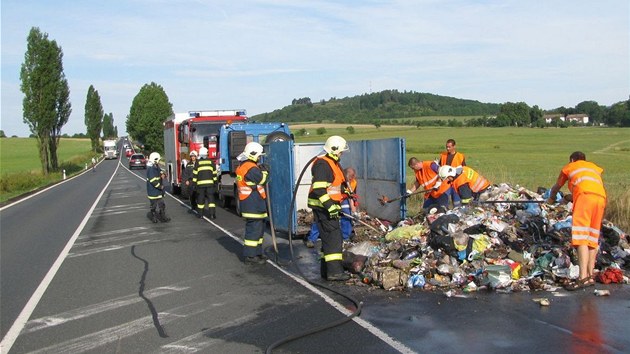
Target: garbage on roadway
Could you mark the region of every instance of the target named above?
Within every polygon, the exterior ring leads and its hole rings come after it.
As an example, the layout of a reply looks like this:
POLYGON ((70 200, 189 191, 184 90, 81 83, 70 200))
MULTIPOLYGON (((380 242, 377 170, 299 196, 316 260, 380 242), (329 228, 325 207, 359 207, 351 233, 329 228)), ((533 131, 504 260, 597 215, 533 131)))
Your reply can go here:
MULTIPOLYGON (((362 222, 374 226, 370 228, 355 222, 355 235, 350 242, 344 242, 344 267, 354 275, 347 283, 363 286, 371 286, 389 290, 421 289, 426 291, 441 290, 451 296, 485 289, 504 293, 543 290, 553 291, 577 278, 579 273, 576 250, 571 245, 571 203, 550 205, 542 204, 544 190, 539 189, 540 194, 524 188, 503 183, 482 194, 478 203, 445 211, 432 210, 413 219, 402 220, 396 225, 361 213, 362 222)), ((628 283, 627 271, 630 267, 630 241, 627 234, 611 223, 605 220, 602 226, 599 249, 595 268, 599 275, 596 280, 602 283, 628 283)), ((304 209, 298 212, 298 223, 310 225, 313 216, 304 209)))

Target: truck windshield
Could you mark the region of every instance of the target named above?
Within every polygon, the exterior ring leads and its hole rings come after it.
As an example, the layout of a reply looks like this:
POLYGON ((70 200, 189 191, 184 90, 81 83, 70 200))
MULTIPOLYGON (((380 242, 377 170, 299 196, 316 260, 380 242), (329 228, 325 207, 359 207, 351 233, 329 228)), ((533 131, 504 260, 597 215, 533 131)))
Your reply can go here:
POLYGON ((219 132, 220 127, 225 123, 223 122, 219 123, 213 122, 211 123, 197 123, 192 126, 192 132, 191 136, 192 142, 197 143, 202 143, 204 136, 209 136, 211 141, 213 136, 215 139, 219 132))

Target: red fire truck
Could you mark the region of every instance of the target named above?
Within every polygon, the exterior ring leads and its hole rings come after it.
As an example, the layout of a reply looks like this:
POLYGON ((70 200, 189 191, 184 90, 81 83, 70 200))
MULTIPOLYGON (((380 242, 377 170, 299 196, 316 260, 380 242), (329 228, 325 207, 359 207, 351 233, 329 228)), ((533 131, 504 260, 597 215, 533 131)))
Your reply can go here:
POLYGON ((188 159, 189 152, 194 150, 198 152, 201 147, 206 146, 208 149, 208 157, 214 159, 219 159, 217 140, 221 127, 226 124, 247 122, 247 118, 245 109, 235 110, 191 111, 184 113, 177 113, 170 117, 164 124, 164 146, 165 154, 164 158, 167 169, 168 177, 171 182, 173 193, 178 194, 181 192, 182 159, 188 159))

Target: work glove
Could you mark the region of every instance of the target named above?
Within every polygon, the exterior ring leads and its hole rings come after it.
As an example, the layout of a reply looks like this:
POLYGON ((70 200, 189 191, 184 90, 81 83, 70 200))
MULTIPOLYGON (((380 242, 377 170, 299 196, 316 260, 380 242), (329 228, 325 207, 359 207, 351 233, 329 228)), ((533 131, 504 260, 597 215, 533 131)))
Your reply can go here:
POLYGON ((353 217, 357 219, 360 219, 361 217, 361 215, 358 211, 354 211, 352 214, 353 217))
POLYGON ((409 189, 407 189, 405 193, 405 196, 408 196, 412 194, 413 192, 409 189))
POLYGON ((270 171, 270 166, 267 164, 263 163, 258 166, 261 171, 270 171))
POLYGON ((341 206, 337 204, 334 204, 328 209, 329 219, 333 220, 334 219, 338 219, 340 218, 341 206))
POLYGON ((556 202, 555 198, 551 197, 549 197, 546 201, 546 203, 552 205, 556 203, 556 202))
POLYGON ((436 190, 439 189, 442 183, 441 181, 436 181, 436 182, 433 188, 434 189, 436 190))

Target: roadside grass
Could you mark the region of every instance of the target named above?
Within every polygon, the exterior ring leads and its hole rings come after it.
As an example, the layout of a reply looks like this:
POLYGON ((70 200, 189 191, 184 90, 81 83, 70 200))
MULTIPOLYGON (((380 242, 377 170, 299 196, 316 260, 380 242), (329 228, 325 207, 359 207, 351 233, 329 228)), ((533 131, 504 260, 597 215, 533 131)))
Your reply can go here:
POLYGON ((91 150, 90 139, 81 139, 65 138, 60 140, 58 156, 60 163, 60 171, 52 173, 47 176, 43 175, 35 138, 1 138, 0 143, 0 202, 4 202, 14 197, 62 180, 64 169, 67 177, 82 171, 95 154, 91 150))
MULTIPOLYGON (((630 179, 627 172, 630 167, 630 129, 624 128, 581 127, 569 128, 501 128, 395 127, 383 126, 379 128, 354 125, 354 134, 349 134, 346 129, 350 124, 326 124, 326 134, 317 135, 316 128, 307 128, 308 125, 299 124, 299 129, 304 128, 311 134, 307 136, 296 136, 296 142, 311 142, 324 141, 329 135, 340 135, 349 140, 378 139, 397 137, 405 137, 407 159, 414 156, 422 160, 435 159, 443 149, 447 139, 452 138, 456 140, 458 151, 465 154, 467 164, 494 183, 509 183, 513 186, 517 185, 536 191, 538 187, 550 188, 555 182, 561 169, 568 161, 569 156, 573 151, 580 150, 586 154, 587 159, 604 168, 604 181, 608 196, 606 218, 625 231, 630 230, 630 179)), ((408 186, 415 181, 411 169, 407 168, 406 178, 408 186)), ((412 214, 420 212, 417 203, 411 203, 410 210, 412 214)), ((569 193, 566 184, 562 192, 569 193)), ((298 129, 291 125, 294 135, 298 129)))

